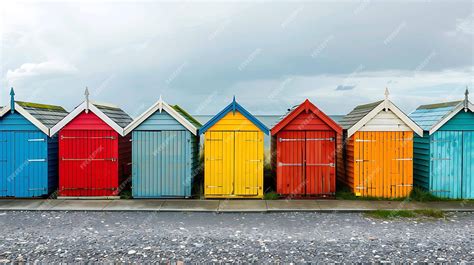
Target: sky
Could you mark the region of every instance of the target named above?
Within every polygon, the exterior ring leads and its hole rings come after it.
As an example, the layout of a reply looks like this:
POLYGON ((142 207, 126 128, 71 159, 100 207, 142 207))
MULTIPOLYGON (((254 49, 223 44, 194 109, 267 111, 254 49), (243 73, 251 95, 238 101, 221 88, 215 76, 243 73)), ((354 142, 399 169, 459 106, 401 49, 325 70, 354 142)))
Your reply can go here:
POLYGON ((85 87, 90 88, 92 101, 111 103, 121 107, 135 118, 161 97, 170 104, 179 104, 192 114, 215 114, 229 103, 234 95, 241 104, 254 114, 282 114, 289 108, 308 98, 327 114, 346 114, 357 105, 383 99, 385 87, 390 90, 390 99, 408 113, 423 104, 462 99, 466 86, 474 87, 474 1, 342 1, 274 2, 270 1, 216 2, 194 1, 175 2, 127 1, 39 1, 0 1, 0 105, 8 104, 10 87, 14 87, 17 100, 60 105, 70 111, 82 102, 85 87))

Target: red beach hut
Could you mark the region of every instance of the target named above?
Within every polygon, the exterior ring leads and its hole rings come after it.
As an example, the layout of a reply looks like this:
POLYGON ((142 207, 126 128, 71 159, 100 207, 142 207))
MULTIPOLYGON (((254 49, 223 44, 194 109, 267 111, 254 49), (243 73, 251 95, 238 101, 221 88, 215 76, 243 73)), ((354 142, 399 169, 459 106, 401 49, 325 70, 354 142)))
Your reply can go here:
POLYGON ((277 181, 277 193, 288 196, 334 196, 336 187, 335 181, 336 177, 336 149, 341 146, 342 138, 342 128, 334 121, 320 110, 313 104, 309 100, 305 100, 302 104, 298 105, 293 108, 285 115, 281 119, 271 130, 272 140, 272 154, 273 165, 276 169, 277 181))
POLYGON ((130 138, 123 137, 125 127, 132 121, 131 117, 118 107, 90 102, 88 98, 89 93, 86 88, 86 100, 56 125, 51 129, 51 136, 59 132, 59 179, 58 196, 73 197, 95 196, 106 197, 118 196, 126 177, 130 174, 131 148, 130 138))

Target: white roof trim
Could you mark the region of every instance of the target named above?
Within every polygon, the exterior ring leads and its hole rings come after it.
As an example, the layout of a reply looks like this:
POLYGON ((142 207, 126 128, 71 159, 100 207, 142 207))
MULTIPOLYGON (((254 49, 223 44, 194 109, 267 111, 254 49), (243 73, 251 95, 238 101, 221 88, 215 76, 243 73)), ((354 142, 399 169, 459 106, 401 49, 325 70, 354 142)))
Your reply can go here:
POLYGON ((5 106, 0 112, 0 117, 3 117, 6 113, 10 112, 11 108, 10 106, 5 106))
POLYGON ((127 135, 157 111, 161 111, 164 110, 194 135, 197 136, 198 134, 198 130, 195 126, 179 113, 172 107, 165 102, 161 98, 147 110, 139 116, 124 129, 124 135, 127 135))
MULTIPOLYGON (((464 102, 461 102, 458 106, 442 119, 432 127, 429 131, 429 133, 430 135, 434 133, 438 130, 445 124, 450 120, 457 114, 465 109, 464 104, 464 102)), ((472 112, 474 112, 474 106, 470 101, 467 108, 472 112)))
MULTIPOLYGON (((25 109, 15 102, 15 112, 17 112, 23 116, 23 117, 29 121, 40 130, 47 135, 50 136, 50 131, 48 127, 47 127, 42 123, 34 117, 27 111, 25 109)), ((0 113, 0 117, 2 117, 6 114, 11 111, 11 106, 5 106, 0 113)))
POLYGON ((389 111, 390 110, 399 118, 411 129, 420 136, 423 136, 423 129, 419 126, 411 119, 397 107, 389 100, 384 100, 376 107, 360 120, 346 131, 348 132, 348 137, 350 137, 359 130, 379 113, 384 110, 388 106, 389 111))
MULTIPOLYGON (((77 107, 70 113, 65 117, 51 129, 51 136, 55 134, 59 131, 76 117, 81 113, 86 110, 87 106, 87 102, 85 100, 82 104, 77 107)), ((124 136, 124 129, 121 127, 106 115, 99 109, 95 106, 93 102, 89 102, 88 110, 92 112, 108 125, 111 127, 118 133, 122 136, 124 136)))

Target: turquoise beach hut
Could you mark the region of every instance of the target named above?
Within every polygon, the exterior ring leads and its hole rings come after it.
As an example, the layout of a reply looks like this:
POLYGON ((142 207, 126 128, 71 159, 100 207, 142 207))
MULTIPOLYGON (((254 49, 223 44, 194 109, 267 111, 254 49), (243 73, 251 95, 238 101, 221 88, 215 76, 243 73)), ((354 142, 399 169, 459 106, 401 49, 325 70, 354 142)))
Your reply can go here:
POLYGON ((125 135, 131 133, 132 145, 132 197, 137 198, 169 198, 190 197, 194 178, 198 170, 199 144, 198 130, 201 125, 190 115, 177 105, 171 106, 160 98, 158 101, 125 128, 125 135))
POLYGON ((474 199, 474 106, 468 99, 469 92, 466 90, 464 101, 447 102, 429 105, 424 105, 417 108, 410 116, 420 126, 424 129, 423 137, 416 137, 414 145, 414 175, 415 185, 422 188, 439 197, 455 199, 474 199))

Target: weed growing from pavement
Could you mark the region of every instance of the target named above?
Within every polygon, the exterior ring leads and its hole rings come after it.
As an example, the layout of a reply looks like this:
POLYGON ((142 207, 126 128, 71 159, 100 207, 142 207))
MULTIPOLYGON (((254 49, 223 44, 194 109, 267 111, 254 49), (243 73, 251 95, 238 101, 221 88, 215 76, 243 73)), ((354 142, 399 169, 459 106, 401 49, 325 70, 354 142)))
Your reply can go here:
POLYGON ((383 219, 404 218, 418 218, 422 217, 437 218, 444 218, 445 216, 444 212, 439 210, 431 209, 423 209, 419 210, 378 210, 365 213, 365 216, 368 217, 379 219, 383 219))
POLYGON ((272 191, 272 192, 265 193, 264 195, 264 199, 267 200, 275 200, 279 199, 280 195, 275 192, 272 191))

